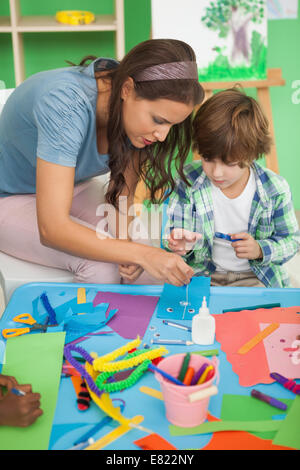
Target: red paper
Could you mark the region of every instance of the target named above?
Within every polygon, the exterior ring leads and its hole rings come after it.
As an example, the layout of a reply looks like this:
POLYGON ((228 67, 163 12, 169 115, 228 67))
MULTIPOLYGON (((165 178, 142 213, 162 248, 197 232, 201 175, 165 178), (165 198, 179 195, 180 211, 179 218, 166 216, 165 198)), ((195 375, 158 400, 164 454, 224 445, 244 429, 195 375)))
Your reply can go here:
POLYGON ((147 436, 136 441, 134 441, 134 445, 135 444, 144 450, 177 450, 177 448, 175 447, 166 440, 159 435, 155 433, 154 433, 147 436))
MULTIPOLYGON (((295 307, 266 309, 248 310, 243 310, 239 312, 227 312, 223 314, 214 315, 216 322, 216 338, 221 344, 221 349, 226 353, 227 359, 232 365, 233 370, 239 377, 239 384, 246 387, 255 385, 258 383, 271 383, 275 381, 269 376, 270 372, 280 372, 277 370, 270 371, 265 349, 264 341, 259 342, 255 347, 245 354, 238 354, 237 351, 247 342, 261 331, 260 324, 269 324, 273 323, 290 324, 291 333, 295 332, 295 340, 296 338, 295 324, 300 324, 300 307, 295 307)), ((282 354, 286 356, 287 352, 283 350, 283 344, 278 340, 274 347, 282 349, 282 354)), ((269 339, 277 332, 275 331, 269 335, 269 339)), ((282 369, 280 374, 285 375, 282 369)), ((299 376, 300 374, 300 365, 299 367, 299 376)), ((288 370, 286 375, 288 378, 288 370)))

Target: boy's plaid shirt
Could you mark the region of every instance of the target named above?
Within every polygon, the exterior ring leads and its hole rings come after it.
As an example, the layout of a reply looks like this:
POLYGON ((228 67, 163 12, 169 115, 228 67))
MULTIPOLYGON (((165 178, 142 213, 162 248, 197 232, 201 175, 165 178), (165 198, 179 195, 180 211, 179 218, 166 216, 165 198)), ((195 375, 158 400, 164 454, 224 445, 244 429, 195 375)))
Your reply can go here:
MULTIPOLYGON (((256 182, 256 191, 252 203, 248 225, 248 231, 260 245, 263 253, 263 258, 258 260, 249 260, 250 267, 260 281, 267 287, 291 287, 288 275, 283 265, 296 254, 300 246, 300 234, 298 224, 293 206, 289 185, 284 178, 267 169, 263 168, 254 162, 252 166, 256 182)), ((211 191, 211 183, 204 172, 198 160, 185 167, 185 174, 191 186, 187 186, 182 180, 178 181, 175 191, 171 194, 167 214, 167 221, 163 238, 163 247, 168 248, 167 238, 173 228, 182 228, 202 234, 202 238, 197 242, 192 251, 183 258, 194 269, 195 273, 208 276, 217 269, 212 260, 212 250, 214 234, 214 222, 213 205, 211 191)))

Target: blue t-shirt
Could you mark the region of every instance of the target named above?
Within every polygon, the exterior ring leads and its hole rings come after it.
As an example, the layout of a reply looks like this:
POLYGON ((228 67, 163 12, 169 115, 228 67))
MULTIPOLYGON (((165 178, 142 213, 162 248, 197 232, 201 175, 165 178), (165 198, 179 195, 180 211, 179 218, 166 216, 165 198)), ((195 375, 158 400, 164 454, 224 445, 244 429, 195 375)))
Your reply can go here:
POLYGON ((97 86, 93 71, 102 69, 114 68, 118 62, 108 59, 98 59, 85 68, 77 66, 52 70, 38 73, 30 77, 15 89, 8 99, 0 116, 0 197, 16 194, 36 193, 36 167, 37 157, 50 162, 69 167, 75 167, 75 184, 94 176, 109 172, 108 154, 99 154, 97 149, 96 122, 97 86))

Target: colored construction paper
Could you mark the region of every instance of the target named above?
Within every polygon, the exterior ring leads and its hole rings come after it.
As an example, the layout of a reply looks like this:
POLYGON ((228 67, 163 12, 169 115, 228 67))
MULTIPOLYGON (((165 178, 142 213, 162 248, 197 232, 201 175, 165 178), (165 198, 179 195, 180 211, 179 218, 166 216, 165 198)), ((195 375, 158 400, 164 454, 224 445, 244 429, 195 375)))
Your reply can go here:
MULTIPOLYGON (((243 310, 239 312, 227 312, 220 315, 213 315, 216 321, 216 340, 221 343, 221 349, 226 353, 227 359, 232 365, 232 369, 239 377, 239 384, 246 387, 252 386, 261 383, 271 383, 275 381, 270 376, 271 371, 269 367, 264 342, 266 339, 260 342, 252 349, 247 353, 242 355, 237 352, 244 344, 260 332, 260 324, 269 324, 273 323, 290 324, 288 328, 292 334, 296 333, 294 325, 300 325, 300 315, 296 312, 300 311, 300 306, 295 307, 249 310, 243 310)), ((269 335, 268 339, 273 341, 272 338, 276 331, 269 335)), ((287 353, 282 350, 282 355, 285 357, 287 353)), ((288 376, 283 371, 281 375, 288 376)))
POLYGON ((256 431, 265 432, 269 431, 278 430, 283 422, 275 420, 257 421, 221 421, 223 420, 215 422, 206 422, 197 426, 193 427, 183 427, 172 425, 169 426, 169 431, 172 436, 178 436, 200 434, 205 434, 214 432, 225 431, 256 431))
MULTIPOLYGON (((270 405, 251 396, 243 395, 223 394, 222 399, 221 419, 225 421, 228 420, 238 420, 242 421, 259 420, 267 420, 274 419, 274 415, 279 415, 284 418, 293 401, 292 399, 283 399, 280 397, 275 397, 287 405, 289 407, 285 411, 277 409, 270 405)), ((273 439, 276 434, 275 430, 268 432, 254 432, 255 435, 263 439, 273 439)))
POLYGON ((157 318, 177 320, 191 320, 198 311, 202 304, 203 297, 206 296, 207 305, 209 305, 210 291, 210 277, 197 276, 192 278, 190 283, 182 287, 177 287, 169 284, 165 284, 158 303, 157 312, 157 318))
POLYGON ((273 441, 274 444, 288 446, 296 449, 300 449, 300 396, 296 396, 292 405, 289 411, 285 420, 283 421, 281 426, 273 441))
POLYGON ((107 324, 119 310, 110 308, 108 303, 101 303, 98 307, 94 308, 93 313, 86 313, 82 315, 79 314, 70 316, 67 319, 63 321, 63 327, 66 332, 66 336, 65 343, 67 344, 74 341, 88 333, 93 331, 98 330, 107 324), (109 308, 109 312, 107 312, 109 308))
POLYGON ((159 435, 155 433, 154 433, 138 440, 134 441, 134 444, 144 450, 177 450, 177 448, 175 447, 162 437, 159 435))
POLYGON ((101 292, 99 291, 94 298, 93 305, 95 306, 101 303, 109 303, 111 309, 118 309, 118 313, 114 318, 110 320, 109 325, 113 330, 125 339, 133 339, 138 336, 143 337, 156 307, 159 298, 154 296, 122 294, 111 292, 101 292))
POLYGON ((2 374, 14 376, 20 384, 31 384, 33 392, 41 394, 41 406, 43 413, 31 426, 24 428, 4 426, 0 427, 0 450, 47 450, 48 448, 56 405, 62 367, 63 355, 65 336, 65 332, 58 332, 56 333, 40 333, 32 335, 23 335, 18 337, 10 338, 6 344, 6 363, 3 365, 2 374))
MULTIPOLYGON (((284 376, 292 378, 300 378, 300 349, 296 352, 289 351, 288 349, 292 347, 293 343, 298 335, 300 336, 300 322, 297 324, 281 324, 277 330, 269 337, 263 340, 269 371, 275 371, 284 376)), ((263 329, 265 325, 263 322, 258 325, 263 329)))
MULTIPOLYGON (((204 446, 201 450, 291 450, 287 447, 274 445, 271 440, 261 439, 247 432, 243 431, 220 431, 212 435, 212 438, 208 444, 204 446)), ((209 414, 208 415, 208 421, 219 421, 217 418, 209 414)))

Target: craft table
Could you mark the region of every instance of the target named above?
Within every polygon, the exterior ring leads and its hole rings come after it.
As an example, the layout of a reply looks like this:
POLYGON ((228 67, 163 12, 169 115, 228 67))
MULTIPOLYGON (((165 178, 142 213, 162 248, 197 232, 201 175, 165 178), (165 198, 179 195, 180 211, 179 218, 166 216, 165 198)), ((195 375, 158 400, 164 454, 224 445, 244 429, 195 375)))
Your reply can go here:
MULTIPOLYGON (((98 291, 137 295, 161 296, 163 286, 138 286, 114 285, 30 283, 19 288, 13 294, 0 322, 0 330, 7 328, 14 316, 24 312, 33 313, 33 301, 45 291, 53 308, 76 297, 78 287, 84 287, 86 291, 86 302, 92 302, 98 291)), ((159 390, 159 384, 150 370, 131 388, 124 391, 111 394, 111 398, 121 398, 126 404, 123 415, 130 418, 136 415, 144 415, 143 426, 157 433, 179 449, 200 449, 210 441, 212 434, 185 436, 171 436, 169 432, 169 423, 165 418, 164 402, 140 392, 140 386, 147 386, 159 390)), ((76 439, 85 433, 106 415, 93 403, 87 411, 81 412, 77 409, 75 392, 70 378, 61 378, 59 392, 49 448, 55 450, 71 448, 76 439)), ((211 287, 209 308, 211 313, 220 314, 225 310, 280 302, 282 307, 300 306, 300 289, 284 289, 211 287)), ((240 387, 238 378, 216 340, 213 345, 207 346, 194 345, 190 346, 166 346, 170 354, 211 349, 219 349, 219 371, 220 378, 218 386, 219 393, 210 399, 209 412, 216 417, 220 417, 223 393, 249 396, 253 387, 240 387)), ((151 344, 151 338, 158 335, 162 338, 191 339, 191 333, 162 324, 162 320, 157 318, 155 310, 141 344, 151 344)), ((130 341, 113 332, 112 334, 93 337, 79 344, 89 352, 95 351, 100 355, 112 351, 130 341)), ((142 431, 134 429, 106 447, 105 450, 139 450, 133 442, 147 435, 142 431)), ((266 385, 262 384, 255 385, 260 391, 281 399, 296 397, 292 393, 276 383, 266 385)), ((98 439, 113 430, 116 424, 112 423, 101 430, 94 437, 98 439)), ((5 343, 2 339, 0 343, 0 369, 5 343)), ((102 329, 109 330, 109 324, 102 329)), ((190 320, 182 323, 190 325, 190 320)), ((275 407, 274 415, 278 414, 275 407)), ((238 334, 235 330, 232 335, 238 334)))

